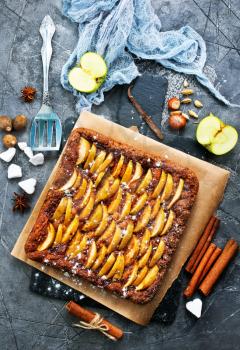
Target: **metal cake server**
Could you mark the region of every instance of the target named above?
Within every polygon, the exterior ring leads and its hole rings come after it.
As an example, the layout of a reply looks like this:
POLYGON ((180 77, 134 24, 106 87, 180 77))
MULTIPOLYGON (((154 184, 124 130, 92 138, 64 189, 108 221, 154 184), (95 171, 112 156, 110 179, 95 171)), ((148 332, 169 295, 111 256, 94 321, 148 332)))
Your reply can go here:
POLYGON ((61 143, 62 132, 62 128, 60 119, 56 113, 54 113, 49 101, 48 83, 48 79, 49 67, 52 54, 52 50, 51 41, 55 31, 55 26, 50 16, 46 15, 43 20, 40 27, 40 33, 42 37, 43 41, 43 45, 41 51, 42 60, 43 66, 43 98, 42 105, 39 111, 35 117, 32 123, 30 133, 30 146, 33 150, 38 151, 46 151, 59 150, 61 143))

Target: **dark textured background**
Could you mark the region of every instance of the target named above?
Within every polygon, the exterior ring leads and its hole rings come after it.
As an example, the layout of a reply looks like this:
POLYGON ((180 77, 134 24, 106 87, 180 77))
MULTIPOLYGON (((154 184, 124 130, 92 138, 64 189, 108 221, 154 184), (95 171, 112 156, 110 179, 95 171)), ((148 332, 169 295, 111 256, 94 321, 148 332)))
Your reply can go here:
MULTIPOLYGON (((146 327, 137 326, 109 310, 101 309, 102 314, 123 328, 126 333, 122 341, 114 344, 98 333, 75 329, 71 327, 73 320, 64 310, 64 302, 40 296, 29 291, 31 268, 10 257, 10 252, 24 224, 29 216, 29 212, 23 215, 12 213, 12 193, 17 190, 17 180, 7 181, 6 173, 7 165, 0 162, 0 350, 78 349, 91 350, 129 349, 133 350, 172 349, 189 349, 194 350, 206 347, 210 349, 239 349, 240 335, 239 258, 235 259, 211 295, 203 301, 203 314, 201 319, 197 320, 185 311, 185 301, 177 294, 178 307, 175 321, 169 325, 155 319, 146 327)), ((56 33, 53 40, 53 54, 50 72, 50 88, 54 109, 63 120, 76 115, 74 108, 74 98, 62 88, 59 81, 61 68, 76 43, 77 27, 61 16, 61 1, 53 0, 0 0, 0 113, 14 116, 19 113, 24 113, 31 119, 38 111, 41 102, 42 70, 40 53, 41 39, 38 31, 42 18, 47 14, 51 15, 56 25, 56 33), (20 89, 26 84, 33 84, 39 91, 37 100, 31 105, 23 104, 19 98, 20 89)), ((154 0, 153 4, 162 21, 163 30, 176 29, 183 25, 189 24, 201 34, 206 41, 208 53, 206 72, 224 94, 233 102, 239 103, 240 97, 239 76, 240 68, 239 49, 240 27, 240 0, 186 0, 164 1, 154 0)), ((165 143, 230 170, 231 176, 223 202, 217 212, 222 221, 216 240, 221 247, 230 236, 239 239, 239 212, 240 208, 239 191, 240 186, 239 173, 239 144, 230 154, 220 157, 213 156, 201 149, 194 140, 196 125, 191 122, 183 133, 174 133, 169 130, 166 123, 166 110, 164 110, 162 119, 156 115, 162 123, 166 135, 165 143)), ((227 108, 211 97, 194 79, 190 79, 198 96, 204 103, 204 107, 200 113, 200 118, 212 112, 233 125, 240 131, 239 124, 240 110, 235 108, 227 108)), ((41 167, 35 168, 29 164, 24 154, 18 152, 13 161, 23 167, 24 178, 35 177, 38 181, 36 192, 32 197, 32 207, 37 199, 48 177, 55 162, 55 158, 48 156, 46 163, 41 167)), ((116 88, 107 94, 105 103, 93 110, 98 113, 113 119, 123 113, 121 100, 125 90, 121 88, 116 88)), ((166 71, 157 64, 138 61, 141 71, 165 76, 169 81, 168 96, 177 93, 183 81, 182 75, 166 71)), ((177 291, 186 285, 186 275, 182 272, 177 282, 177 291)), ((27 132, 18 135, 20 140, 27 140, 27 132)), ((138 117, 134 110, 130 109, 129 125, 131 116, 138 117)), ((141 131, 152 136, 143 124, 141 131)))

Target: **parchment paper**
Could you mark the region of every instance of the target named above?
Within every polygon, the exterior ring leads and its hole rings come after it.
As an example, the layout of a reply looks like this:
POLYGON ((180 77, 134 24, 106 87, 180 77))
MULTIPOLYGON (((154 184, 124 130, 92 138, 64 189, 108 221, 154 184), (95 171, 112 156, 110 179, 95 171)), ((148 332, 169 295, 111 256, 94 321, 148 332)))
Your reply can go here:
POLYGON ((153 313, 174 281, 177 277, 183 265, 191 253, 210 217, 214 213, 220 202, 223 196, 224 190, 229 176, 229 172, 151 139, 114 123, 103 118, 88 112, 83 112, 77 122, 75 127, 85 127, 102 133, 118 141, 126 143, 154 154, 160 155, 190 168, 196 173, 200 183, 199 191, 196 202, 193 209, 185 231, 169 268, 158 292, 152 301, 144 305, 135 304, 96 287, 84 280, 78 279, 60 271, 33 261, 27 258, 24 251, 24 244, 34 224, 56 172, 60 160, 58 161, 31 214, 17 241, 13 250, 12 255, 32 266, 59 280, 101 303, 118 313, 135 322, 142 325, 146 325, 150 320, 153 313))

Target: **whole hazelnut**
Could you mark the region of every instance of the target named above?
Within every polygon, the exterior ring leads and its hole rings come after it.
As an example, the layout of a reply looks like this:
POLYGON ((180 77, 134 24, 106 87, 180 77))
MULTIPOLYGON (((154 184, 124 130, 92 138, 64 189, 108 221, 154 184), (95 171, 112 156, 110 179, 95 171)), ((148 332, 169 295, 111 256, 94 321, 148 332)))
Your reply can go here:
POLYGON ((176 114, 178 115, 173 114, 172 116, 171 114, 168 120, 169 122, 169 126, 173 129, 178 130, 184 128, 186 125, 186 121, 187 121, 185 117, 181 114, 176 114))
POLYGON ((6 148, 14 147, 17 143, 17 139, 14 135, 10 134, 5 134, 7 135, 3 136, 2 140, 3 144, 6 148))
POLYGON ((10 132, 12 129, 12 122, 11 118, 5 115, 1 115, 0 118, 0 130, 3 131, 10 132))
POLYGON ((25 115, 21 114, 17 115, 13 120, 13 126, 14 130, 20 130, 26 127, 27 123, 27 117, 25 115))

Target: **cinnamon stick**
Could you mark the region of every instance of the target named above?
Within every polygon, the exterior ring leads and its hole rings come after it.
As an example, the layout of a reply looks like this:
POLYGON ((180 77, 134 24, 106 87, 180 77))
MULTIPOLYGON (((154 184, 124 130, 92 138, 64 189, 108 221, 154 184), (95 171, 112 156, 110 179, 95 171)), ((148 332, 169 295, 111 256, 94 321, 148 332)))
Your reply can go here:
POLYGON ((212 290, 215 284, 221 275, 224 270, 227 266, 236 253, 238 249, 238 244, 235 240, 231 239, 226 244, 221 254, 205 278, 202 282, 199 288, 204 295, 207 296, 212 290))
POLYGON ((194 272, 199 262, 206 251, 215 232, 219 223, 219 220, 214 216, 212 216, 209 221, 198 243, 189 260, 187 264, 185 270, 191 273, 193 273, 194 272), (212 232, 213 227, 214 225, 214 229, 212 232), (208 238, 211 237, 211 239, 208 238))
POLYGON ((217 247, 216 248, 208 261, 203 271, 199 280, 199 284, 202 281, 207 274, 214 263, 220 254, 221 254, 222 250, 221 248, 217 247))
POLYGON ((211 243, 208 248, 201 261, 191 279, 187 287, 184 292, 184 296, 187 297, 191 297, 194 293, 198 286, 199 280, 204 269, 206 265, 213 253, 216 248, 216 245, 212 243, 211 243))
POLYGON ((150 128, 160 140, 163 140, 164 137, 162 132, 159 127, 155 124, 151 117, 143 109, 139 103, 138 103, 134 97, 131 92, 131 86, 129 86, 128 91, 128 97, 130 101, 139 113, 143 119, 148 125, 150 128))
MULTIPOLYGON (((88 323, 89 323, 95 318, 96 314, 93 312, 84 308, 76 303, 72 301, 71 301, 67 303, 66 308, 68 311, 70 313, 84 321, 88 323)), ((112 336, 117 339, 120 339, 123 335, 123 331, 119 328, 108 321, 102 318, 101 325, 106 327, 108 333, 112 336)))

